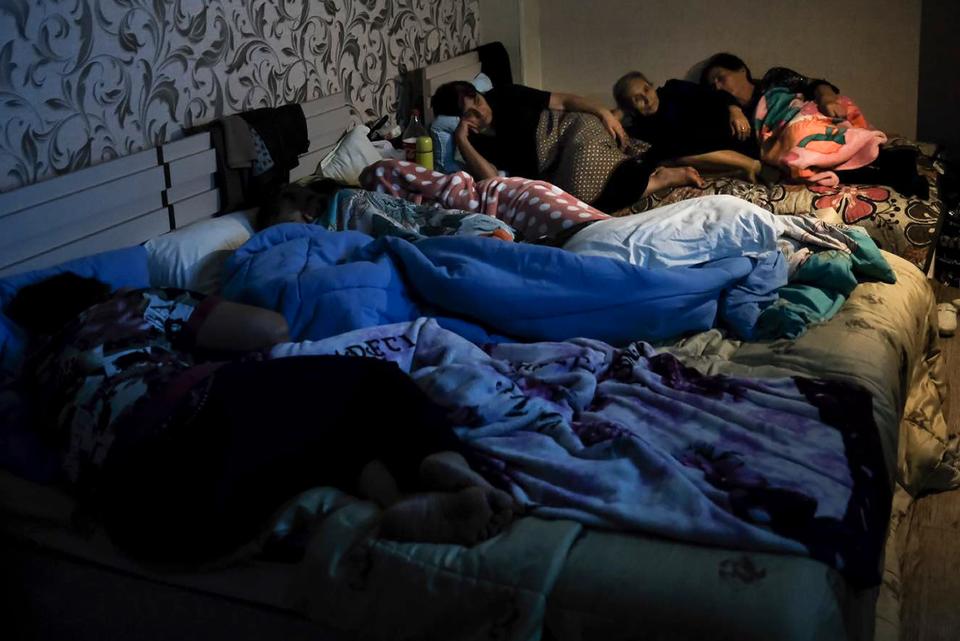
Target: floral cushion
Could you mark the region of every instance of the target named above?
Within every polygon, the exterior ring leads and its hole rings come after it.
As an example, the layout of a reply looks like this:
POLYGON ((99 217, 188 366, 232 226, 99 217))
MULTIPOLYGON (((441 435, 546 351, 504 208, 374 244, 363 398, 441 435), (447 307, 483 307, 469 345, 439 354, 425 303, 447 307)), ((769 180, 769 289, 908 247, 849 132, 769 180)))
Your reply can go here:
POLYGON ((690 198, 719 194, 735 195, 777 214, 811 214, 820 209, 831 207, 837 210, 846 223, 864 227, 880 248, 903 257, 925 271, 934 246, 937 226, 942 210, 937 178, 944 168, 933 158, 934 147, 898 138, 887 143, 887 148, 910 147, 918 149, 918 172, 929 181, 929 198, 907 197, 888 187, 876 185, 840 185, 835 187, 801 184, 775 184, 767 186, 732 178, 711 178, 705 188, 681 187, 663 191, 645 197, 616 215, 638 213, 690 198))

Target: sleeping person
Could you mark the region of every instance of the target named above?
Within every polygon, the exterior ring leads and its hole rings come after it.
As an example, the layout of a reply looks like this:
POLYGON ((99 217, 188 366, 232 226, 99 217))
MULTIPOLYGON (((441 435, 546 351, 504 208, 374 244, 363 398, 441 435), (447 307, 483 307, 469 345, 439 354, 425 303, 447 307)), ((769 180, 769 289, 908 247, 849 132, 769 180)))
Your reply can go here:
POLYGON ((259 535, 278 508, 301 491, 328 484, 373 499, 384 508, 380 535, 394 539, 472 544, 496 534, 512 517, 512 498, 495 489, 469 468, 443 409, 433 403, 397 365, 371 358, 316 356, 264 359, 264 350, 289 338, 286 321, 275 312, 176 289, 111 290, 104 282, 67 272, 21 289, 3 311, 30 332, 36 344, 24 380, 42 402, 44 436, 60 449, 63 474, 84 507, 97 511, 116 544, 139 557, 158 561, 201 562, 228 556, 259 535))
POLYGON ((691 167, 665 168, 654 177, 655 165, 627 155, 622 149, 627 138, 618 119, 608 110, 584 98, 570 94, 553 93, 516 85, 497 87, 484 94, 468 82, 457 81, 441 85, 430 99, 434 114, 460 117, 460 122, 453 137, 471 175, 480 181, 496 177, 500 169, 515 177, 546 180, 602 211, 611 212, 627 207, 641 197, 666 187, 699 183, 699 176, 691 167), (560 131, 570 129, 574 132, 565 146, 553 142, 558 151, 559 158, 545 164, 541 161, 539 148, 547 146, 539 136, 542 128, 545 137, 560 137, 560 131), (559 112, 577 116, 576 125, 553 125, 543 119, 559 112))
POLYGON ((751 128, 741 108, 731 94, 681 80, 670 80, 658 89, 640 71, 631 71, 617 80, 613 87, 613 96, 618 107, 615 113, 631 136, 652 144, 646 156, 656 163, 667 162, 693 166, 699 169, 722 172, 735 171, 754 183, 761 168, 755 140, 750 136, 751 128))
POLYGON ((927 197, 928 184, 917 172, 917 153, 915 149, 883 149, 879 146, 887 140, 884 133, 870 126, 858 107, 849 98, 840 95, 836 86, 826 80, 810 78, 790 69, 778 67, 768 70, 759 82, 754 79, 749 68, 741 58, 729 53, 718 53, 706 61, 701 73, 701 85, 726 92, 736 100, 749 120, 753 135, 758 141, 763 162, 786 169, 793 179, 830 186, 838 184, 880 184, 890 186, 906 196, 927 197))
MULTIPOLYGON (((391 235, 413 241, 432 236, 482 236, 511 241, 517 240, 557 246, 587 224, 611 217, 548 182, 516 177, 495 177, 477 181, 466 171, 444 174, 404 161, 390 159, 376 162, 362 172, 359 179, 365 191, 345 187, 330 179, 320 179, 286 186, 277 197, 263 206, 258 215, 258 226, 262 228, 285 222, 316 223, 331 231, 355 230, 376 237, 391 235)), ((656 170, 650 179, 651 184, 660 184, 661 172, 656 170)))

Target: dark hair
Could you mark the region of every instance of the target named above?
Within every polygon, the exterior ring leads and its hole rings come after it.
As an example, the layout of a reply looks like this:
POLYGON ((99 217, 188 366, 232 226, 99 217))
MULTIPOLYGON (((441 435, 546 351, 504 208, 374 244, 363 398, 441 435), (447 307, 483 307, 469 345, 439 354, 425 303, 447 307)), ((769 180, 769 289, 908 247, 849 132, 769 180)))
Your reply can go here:
POLYGON ((466 81, 452 81, 438 87, 431 98, 431 107, 435 115, 462 116, 462 102, 464 98, 475 98, 478 93, 474 85, 466 81))
POLYGON ((21 288, 6 306, 4 312, 19 325, 31 333, 53 335, 59 331, 79 314, 88 308, 108 298, 113 290, 109 285, 95 278, 82 277, 72 272, 65 272, 21 288))
POLYGON ((729 53, 717 53, 708 59, 701 71, 700 78, 700 82, 703 86, 707 84, 707 76, 712 69, 719 67, 731 71, 746 70, 747 81, 754 82, 749 68, 741 58, 729 53))
POLYGON ((315 218, 319 217, 326 211, 331 197, 340 189, 345 186, 332 178, 320 178, 304 184, 294 183, 285 185, 272 197, 262 204, 257 215, 257 225, 259 229, 263 229, 276 223, 278 218, 283 215, 295 211, 300 211, 305 215, 315 218))
POLYGON ((634 109, 627 96, 627 90, 630 83, 637 80, 642 80, 650 84, 652 84, 643 73, 636 71, 630 71, 619 78, 615 83, 612 90, 614 99, 619 108, 626 112, 632 112, 634 109))

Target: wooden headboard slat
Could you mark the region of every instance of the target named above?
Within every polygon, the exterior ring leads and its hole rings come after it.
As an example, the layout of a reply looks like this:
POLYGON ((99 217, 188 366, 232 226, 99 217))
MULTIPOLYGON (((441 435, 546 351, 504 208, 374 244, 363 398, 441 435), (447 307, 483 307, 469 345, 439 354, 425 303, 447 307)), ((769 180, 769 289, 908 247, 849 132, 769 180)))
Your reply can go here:
POLYGON ((176 186, 193 180, 199 176, 216 174, 216 152, 212 149, 207 149, 201 152, 181 158, 168 163, 171 185, 176 186))
POLYGON ((220 202, 219 197, 219 192, 214 190, 201 193, 171 205, 175 223, 175 228, 180 228, 198 220, 209 217, 219 209, 220 202))
MULTIPOLYGON (((216 155, 209 132, 203 132, 169 143, 0 195, 0 276, 47 266, 81 256, 143 242, 153 237, 213 215, 219 210, 220 197, 216 177, 216 155)), ((332 148, 351 122, 351 111, 342 92, 303 104, 310 140, 310 148, 290 176, 296 179, 314 172, 319 162, 332 148)))
POLYGON ((479 56, 477 52, 473 51, 449 59, 445 61, 429 65, 424 68, 424 78, 431 79, 444 75, 461 68, 480 64, 479 56))
POLYGON ((330 111, 340 108, 346 105, 344 94, 341 92, 302 104, 301 107, 304 113, 305 118, 309 119, 324 113, 330 111))
POLYGON ((0 195, 0 219, 7 214, 81 191, 90 187, 157 166, 157 155, 155 149, 150 149, 74 172, 29 185, 0 195))
POLYGON ((199 153, 206 150, 211 149, 211 140, 209 132, 203 132, 198 134, 192 135, 180 140, 165 144, 161 148, 164 162, 170 162, 181 158, 199 153))
POLYGON ((204 192, 217 189, 216 176, 213 172, 209 174, 202 175, 182 183, 172 186, 166 190, 167 204, 173 204, 204 192))
POLYGON ((165 208, 125 222, 47 251, 6 267, 0 268, 0 277, 14 273, 51 266, 73 258, 136 244, 138 244, 169 231, 169 211, 165 208))
POLYGON ((163 206, 161 195, 164 185, 162 167, 154 168, 68 196, 11 214, 3 219, 4 229, 0 243, 0 268, 33 256, 42 253, 52 246, 58 247, 139 216, 163 206))
POLYGON ((481 70, 481 66, 477 52, 468 52, 445 61, 429 65, 421 70, 420 77, 420 84, 422 91, 425 124, 429 125, 435 119, 430 103, 430 99, 437 87, 448 82, 459 80, 471 81, 481 70))

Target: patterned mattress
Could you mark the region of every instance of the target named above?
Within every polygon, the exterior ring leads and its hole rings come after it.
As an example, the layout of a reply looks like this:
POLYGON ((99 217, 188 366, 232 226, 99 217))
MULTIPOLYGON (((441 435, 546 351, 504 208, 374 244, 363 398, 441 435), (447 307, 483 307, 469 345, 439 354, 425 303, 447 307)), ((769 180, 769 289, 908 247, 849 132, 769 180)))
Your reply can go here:
POLYGON ((753 184, 734 178, 711 178, 705 188, 687 187, 673 188, 644 197, 629 208, 621 211, 616 215, 627 215, 642 212, 686 199, 717 194, 735 195, 778 214, 811 214, 818 209, 833 208, 842 216, 844 222, 864 227, 881 248, 906 259, 925 271, 935 245, 937 229, 943 207, 938 191, 938 176, 943 173, 943 167, 934 159, 932 146, 897 138, 886 143, 887 148, 912 147, 918 149, 918 173, 927 179, 929 186, 929 198, 907 197, 886 186, 874 185, 842 185, 835 187, 810 186, 802 184, 753 184))

